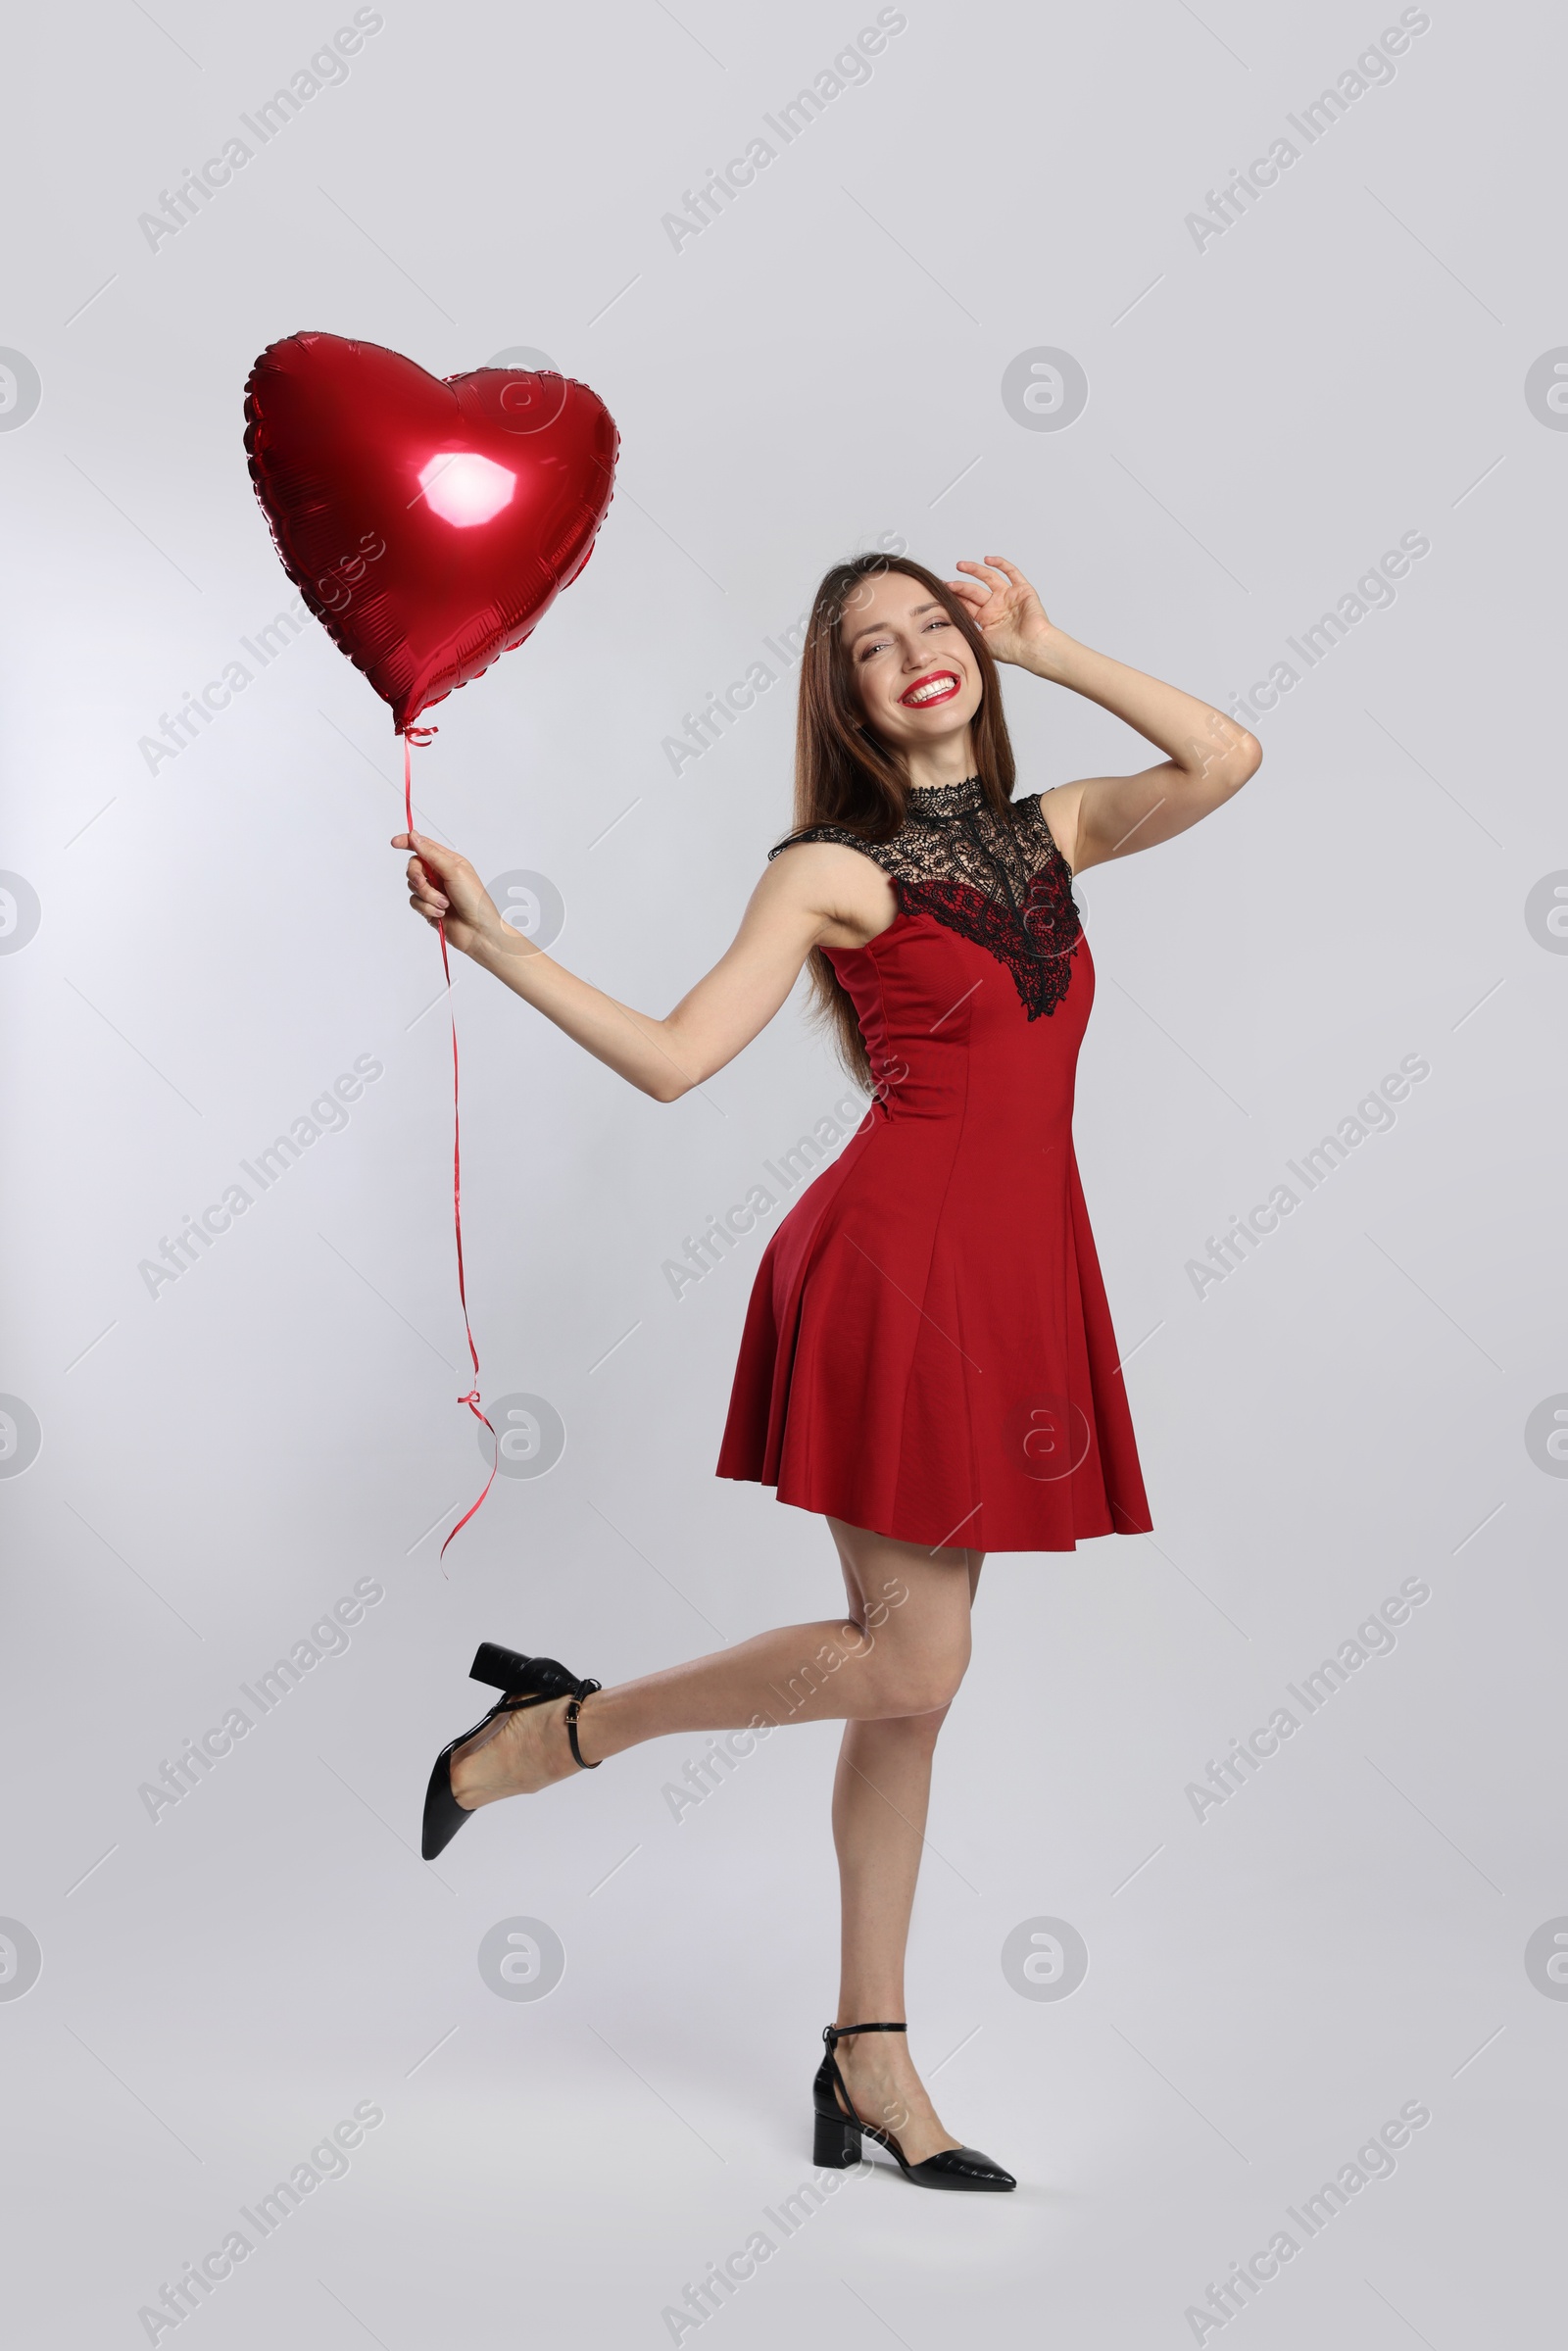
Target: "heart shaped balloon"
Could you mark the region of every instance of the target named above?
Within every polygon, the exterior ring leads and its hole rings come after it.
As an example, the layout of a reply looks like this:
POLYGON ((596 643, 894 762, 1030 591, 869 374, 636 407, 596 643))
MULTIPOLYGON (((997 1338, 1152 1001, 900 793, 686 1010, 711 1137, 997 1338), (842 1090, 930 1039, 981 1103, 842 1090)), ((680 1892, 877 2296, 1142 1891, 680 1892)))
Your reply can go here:
POLYGON ((376 345, 312 331, 271 344, 256 362, 247 383, 245 443, 252 479, 285 569, 329 634, 392 708, 396 731, 404 734, 420 713, 521 643, 587 562, 612 496, 618 436, 608 411, 591 388, 558 374, 489 367, 441 380, 401 355, 376 345))

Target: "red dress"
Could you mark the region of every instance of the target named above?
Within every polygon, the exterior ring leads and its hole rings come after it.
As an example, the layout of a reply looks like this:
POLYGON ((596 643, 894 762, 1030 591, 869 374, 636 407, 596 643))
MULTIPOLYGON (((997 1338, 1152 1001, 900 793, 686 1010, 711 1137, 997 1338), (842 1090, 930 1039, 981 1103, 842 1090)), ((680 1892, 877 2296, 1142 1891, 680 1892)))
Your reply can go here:
POLYGON ((1115 1341, 1074 1157, 1071 1128, 1076 1059, 1094 995, 1093 967, 1064 863, 1035 797, 996 814, 976 780, 912 792, 904 828, 885 845, 825 825, 790 838, 839 841, 870 855, 894 879, 901 911, 865 949, 825 951, 854 1003, 877 1083, 866 1118, 839 1158, 812 1183, 771 1237, 752 1292, 716 1474, 777 1487, 778 1499, 898 1540, 985 1550, 1071 1550, 1079 1538, 1151 1529, 1115 1341))

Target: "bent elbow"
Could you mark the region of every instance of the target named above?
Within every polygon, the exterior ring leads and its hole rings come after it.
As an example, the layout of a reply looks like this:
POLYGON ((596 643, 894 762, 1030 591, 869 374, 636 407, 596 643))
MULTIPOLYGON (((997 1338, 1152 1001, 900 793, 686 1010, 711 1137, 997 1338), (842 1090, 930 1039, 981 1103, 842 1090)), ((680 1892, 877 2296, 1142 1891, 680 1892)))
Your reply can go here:
POLYGON ((1243 729, 1239 740, 1233 745, 1226 761, 1223 781, 1227 797, 1234 795, 1257 772, 1263 758, 1262 747, 1255 736, 1243 729))
POLYGON ((690 1047, 678 1035, 672 1033, 668 1022, 647 1023, 644 1033, 648 1052, 638 1054, 638 1067, 624 1072, 650 1099, 662 1104, 671 1104, 684 1097, 706 1074, 700 1066, 691 1066, 690 1047))
POLYGON ((676 1030, 673 1034, 666 1022, 657 1040, 652 1072, 644 1082, 644 1090, 661 1103, 673 1103, 704 1084, 722 1062, 714 1062, 710 1052, 676 1030))

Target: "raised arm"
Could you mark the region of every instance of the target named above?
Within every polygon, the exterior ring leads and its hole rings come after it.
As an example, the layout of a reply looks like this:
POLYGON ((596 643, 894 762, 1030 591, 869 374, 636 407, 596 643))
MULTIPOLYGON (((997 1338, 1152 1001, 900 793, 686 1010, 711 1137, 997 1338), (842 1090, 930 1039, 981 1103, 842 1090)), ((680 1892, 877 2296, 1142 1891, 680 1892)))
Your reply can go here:
POLYGON ((1152 846, 1190 828, 1232 797, 1255 771, 1263 754, 1252 734, 1205 703, 1074 641, 1049 620, 1038 595, 1018 569, 1003 558, 990 558, 982 564, 961 562, 957 568, 971 576, 949 584, 963 599, 995 657, 1078 692, 1119 717, 1166 755, 1160 762, 1131 775, 1085 778, 1048 792, 1043 803, 1056 840, 1073 871, 1152 846))
POLYGON ((407 869, 412 906, 433 926, 444 919, 448 943, 502 981, 589 1053, 657 1102, 672 1102, 726 1064, 766 1026, 786 1000, 813 945, 858 945, 893 918, 892 890, 876 867, 853 851, 830 844, 803 845, 769 865, 751 897, 737 935, 720 960, 662 1020, 628 1006, 570 972, 504 922, 471 863, 422 835, 398 834, 392 846, 412 851, 407 869))

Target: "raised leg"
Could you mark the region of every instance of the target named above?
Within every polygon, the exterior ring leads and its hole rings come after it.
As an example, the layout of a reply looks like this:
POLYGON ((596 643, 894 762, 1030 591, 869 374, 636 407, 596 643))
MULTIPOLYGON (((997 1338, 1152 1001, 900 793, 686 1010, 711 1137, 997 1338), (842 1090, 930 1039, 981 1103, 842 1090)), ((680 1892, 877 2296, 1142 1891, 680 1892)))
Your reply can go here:
MULTIPOLYGON (((845 1578, 848 1602, 845 1617, 776 1629, 728 1648, 590 1695, 579 1708, 579 1743, 590 1764, 662 1734, 835 1719, 846 1721, 832 1803, 841 1881, 842 1953, 838 2024, 905 2020, 904 1954, 921 1856, 934 1742, 969 1660, 971 1606, 983 1554, 897 1543, 829 1518, 845 1578)), ((465 1809, 542 1788, 572 1771, 563 1700, 506 1716, 454 1756, 450 1772, 454 1796, 465 1809)), ((837 2060, 857 2115, 895 2135, 910 2164, 959 2144, 940 2124, 903 2034, 870 2034, 839 2043, 837 2060)))
MULTIPOLYGON (((848 1543, 860 1562, 846 1616, 768 1631, 725 1649, 594 1693, 581 1706, 577 1730, 584 1758, 593 1763, 663 1734, 833 1719, 868 1722, 923 1715, 946 1707, 960 1681, 969 1656, 969 1578, 964 1571, 972 1553, 895 1543, 829 1520, 842 1559, 848 1543)), ((453 1795, 465 1809, 544 1788, 574 1769, 564 1729, 565 1699, 504 1717, 452 1759, 453 1795)))

